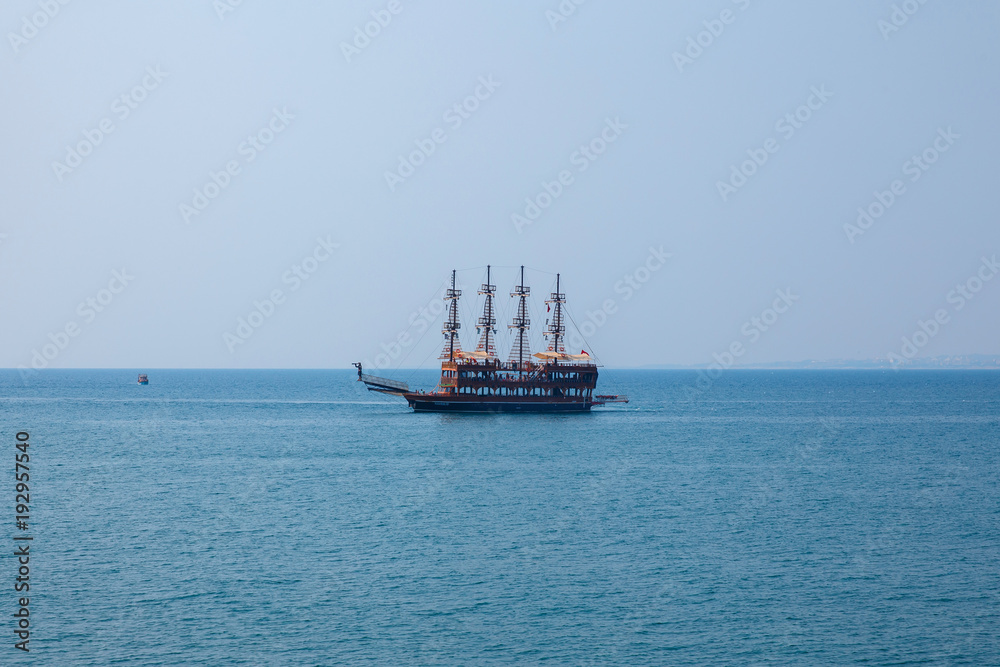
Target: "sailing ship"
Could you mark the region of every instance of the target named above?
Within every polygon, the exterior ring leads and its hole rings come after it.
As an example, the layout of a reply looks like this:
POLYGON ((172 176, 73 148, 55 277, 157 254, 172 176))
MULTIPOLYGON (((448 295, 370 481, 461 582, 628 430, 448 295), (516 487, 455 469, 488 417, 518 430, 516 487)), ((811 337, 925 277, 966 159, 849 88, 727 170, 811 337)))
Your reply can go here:
POLYGON ((458 302, 463 292, 456 287, 456 271, 452 271, 451 286, 444 294, 448 316, 441 329, 445 340, 442 355, 440 382, 432 392, 412 391, 406 383, 364 373, 361 363, 355 363, 359 380, 371 391, 403 397, 415 412, 585 412, 606 402, 628 402, 625 396, 597 396, 593 395, 598 379, 598 366, 587 352, 568 354, 565 350, 565 326, 563 309, 567 299, 560 286, 560 274, 556 275, 556 289, 545 302, 552 314, 544 331, 546 350, 531 354, 529 337, 530 323, 528 304, 531 289, 524 284, 524 266, 520 267, 520 281, 509 294, 517 302, 516 310, 508 327, 514 337, 506 362, 497 355, 495 306, 496 285, 491 284, 491 267, 487 266, 486 280, 477 292, 484 298, 483 311, 477 322, 479 337, 475 350, 467 352, 461 348, 458 302))

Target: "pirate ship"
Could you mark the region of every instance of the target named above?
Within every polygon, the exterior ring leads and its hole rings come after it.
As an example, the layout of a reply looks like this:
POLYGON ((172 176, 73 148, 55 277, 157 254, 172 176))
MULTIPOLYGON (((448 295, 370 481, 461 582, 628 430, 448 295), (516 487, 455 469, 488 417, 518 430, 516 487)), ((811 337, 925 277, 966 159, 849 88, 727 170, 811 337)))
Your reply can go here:
POLYGON ((456 272, 452 270, 451 287, 443 294, 447 305, 447 318, 442 328, 445 341, 441 356, 441 376, 437 387, 431 392, 411 391, 406 383, 364 373, 361 363, 355 363, 359 380, 371 391, 403 397, 414 411, 447 412, 584 412, 608 402, 628 402, 627 396, 594 396, 598 375, 598 366, 584 350, 579 354, 567 354, 565 348, 564 306, 567 298, 560 290, 560 275, 556 275, 556 289, 545 302, 552 314, 544 331, 547 350, 531 354, 529 340, 530 320, 528 306, 530 288, 524 284, 524 266, 521 267, 520 280, 509 295, 518 302, 509 328, 514 336, 506 362, 497 355, 495 305, 496 285, 491 284, 490 266, 478 293, 484 300, 483 311, 477 322, 478 342, 474 351, 463 351, 459 336, 460 325, 458 303, 463 291, 456 288, 456 272))

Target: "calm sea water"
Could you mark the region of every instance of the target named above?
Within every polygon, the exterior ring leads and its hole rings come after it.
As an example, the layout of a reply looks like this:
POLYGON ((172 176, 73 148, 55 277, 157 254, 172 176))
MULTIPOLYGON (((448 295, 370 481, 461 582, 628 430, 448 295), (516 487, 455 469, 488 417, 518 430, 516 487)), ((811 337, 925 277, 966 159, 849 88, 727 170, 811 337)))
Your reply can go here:
MULTIPOLYGON (((632 394, 632 403, 585 415, 413 415, 402 401, 365 392, 352 371, 149 371, 150 386, 136 386, 136 371, 49 371, 22 384, 15 372, 0 373, 0 429, 7 472, 0 584, 0 664, 66 665, 601 664, 644 665, 767 664, 1000 664, 1000 374, 985 372, 730 372, 695 394, 696 374, 678 371, 606 372, 601 389, 632 394), (31 434, 31 654, 14 650, 13 444, 18 429, 31 434)), ((414 385, 432 387, 433 373, 416 373, 414 385)))

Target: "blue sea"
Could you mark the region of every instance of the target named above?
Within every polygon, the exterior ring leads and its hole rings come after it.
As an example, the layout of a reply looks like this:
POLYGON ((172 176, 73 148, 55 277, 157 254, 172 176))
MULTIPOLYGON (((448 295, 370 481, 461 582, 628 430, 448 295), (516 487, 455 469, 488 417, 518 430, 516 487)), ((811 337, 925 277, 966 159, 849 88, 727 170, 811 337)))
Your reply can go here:
MULTIPOLYGON (((135 370, 44 371, 23 382, 16 372, 0 372, 0 417, 6 514, 0 570, 0 665, 491 665, 803 665, 1000 664, 1000 372, 730 371, 709 380, 691 371, 602 371, 600 390, 631 395, 632 402, 578 415, 413 415, 402 400, 366 392, 353 371, 135 370), (31 534, 30 654, 15 649, 14 535, 31 534), (14 444, 17 431, 30 432, 30 528, 14 528, 14 444), (149 372, 149 386, 136 385, 137 372, 149 372)), ((396 374, 418 388, 434 386, 433 371, 396 374)))

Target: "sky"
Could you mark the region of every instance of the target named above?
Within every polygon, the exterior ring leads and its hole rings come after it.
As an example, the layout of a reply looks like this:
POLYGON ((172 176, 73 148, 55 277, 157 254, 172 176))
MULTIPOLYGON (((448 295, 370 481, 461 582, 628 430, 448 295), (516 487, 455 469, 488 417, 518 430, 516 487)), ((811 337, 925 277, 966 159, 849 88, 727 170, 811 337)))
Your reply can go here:
POLYGON ((549 0, 510 3, 381 1, 346 3, 187 0, 168 3, 8 0, 2 7, 0 161, 0 368, 340 368, 360 360, 381 368, 431 366, 441 345, 441 291, 456 268, 466 347, 473 347, 477 292, 489 264, 498 292, 500 352, 509 345, 510 291, 523 264, 532 293, 536 347, 546 314, 544 302, 558 274, 576 330, 569 339, 613 368, 665 364, 732 366, 813 359, 890 359, 894 364, 939 355, 1000 354, 1000 278, 996 185, 1000 7, 994 2, 715 0, 694 3, 549 0))

